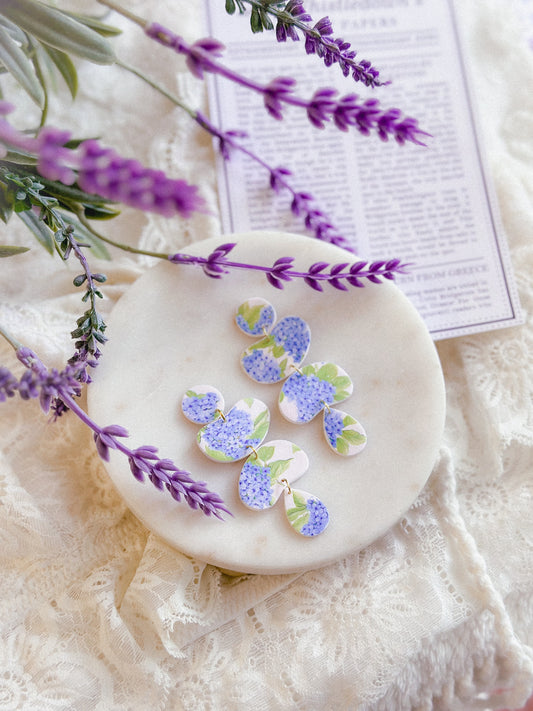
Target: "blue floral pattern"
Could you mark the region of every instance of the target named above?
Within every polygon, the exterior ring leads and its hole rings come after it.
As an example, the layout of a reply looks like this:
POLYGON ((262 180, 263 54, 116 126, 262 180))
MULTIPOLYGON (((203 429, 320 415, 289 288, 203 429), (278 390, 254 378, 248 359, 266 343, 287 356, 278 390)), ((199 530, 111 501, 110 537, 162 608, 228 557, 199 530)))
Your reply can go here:
POLYGON ((307 509, 309 513, 309 521, 301 528, 300 533, 305 536, 314 536, 320 534, 325 529, 329 522, 329 514, 327 509, 323 502, 316 498, 312 498, 307 500, 307 509))
POLYGON ((199 432, 197 436, 197 442, 202 452, 212 459, 219 462, 233 462, 248 456, 252 450, 261 444, 267 433, 270 421, 270 414, 268 408, 262 401, 251 398, 239 401, 225 416, 220 415, 216 420, 205 425, 199 432))
POLYGON ((270 474, 271 470, 270 466, 260 466, 249 461, 244 464, 239 480, 239 494, 242 501, 248 507, 259 510, 271 507, 272 489, 270 474))
POLYGON ((269 331, 276 318, 276 314, 274 308, 270 303, 263 299, 257 298, 252 298, 240 305, 235 318, 237 324, 241 331, 248 335, 255 336, 260 336, 269 331))
POLYGON ((332 448, 336 449, 337 438, 342 435, 343 429, 343 415, 340 411, 329 409, 324 411, 324 428, 328 442, 332 448))
POLYGON ((250 378, 259 383, 270 384, 279 382, 287 377, 295 366, 299 367, 308 352, 311 336, 308 324, 301 318, 294 316, 285 317, 275 326, 271 328, 275 320, 275 310, 266 300, 254 298, 248 300, 239 306, 236 316, 236 322, 241 331, 252 336, 263 335, 261 339, 244 351, 241 356, 242 366, 250 378))
POLYGON ((183 397, 181 405, 184 415, 191 421, 197 424, 206 424, 214 420, 218 416, 218 412, 224 410, 224 400, 220 392, 210 386, 197 386, 193 389, 189 389, 183 397))
POLYGON ((345 456, 352 456, 360 452, 366 446, 367 440, 366 432, 360 423, 350 415, 338 410, 329 408, 324 411, 324 419, 323 424, 327 442, 336 453, 345 456))
POLYGON ((276 346, 282 347, 287 355, 291 357, 293 365, 299 365, 305 357, 308 351, 310 344, 310 330, 308 325, 302 318, 292 316, 283 318, 272 330, 271 334, 274 338, 276 346))
POLYGON ((260 510, 272 507, 287 488, 307 471, 309 464, 308 456, 295 444, 286 440, 273 440, 264 444, 246 460, 239 478, 239 495, 243 503, 248 507, 254 510, 260 510))
POLYGON ((277 360, 270 356, 268 352, 264 350, 257 349, 249 352, 247 348, 246 355, 242 355, 241 362, 245 371, 251 378, 257 382, 264 383, 274 383, 279 382, 282 378, 280 365, 277 360))
POLYGON ((308 423, 320 412, 325 408, 349 397, 353 390, 353 384, 347 373, 334 363, 318 362, 303 367, 300 372, 293 373, 286 381, 283 386, 279 398, 279 405, 282 415, 294 423, 308 423))
POLYGON ((288 520, 295 531, 306 537, 313 537, 323 532, 329 523, 329 514, 327 509, 323 502, 316 497, 303 491, 291 489, 285 496, 285 506, 288 520))

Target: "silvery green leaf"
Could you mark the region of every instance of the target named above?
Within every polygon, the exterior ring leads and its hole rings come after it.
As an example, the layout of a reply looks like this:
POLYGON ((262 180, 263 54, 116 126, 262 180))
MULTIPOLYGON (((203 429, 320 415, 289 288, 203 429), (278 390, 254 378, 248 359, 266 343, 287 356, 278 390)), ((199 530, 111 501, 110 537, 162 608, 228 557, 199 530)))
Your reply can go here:
POLYGON ((17 213, 18 216, 39 242, 52 256, 54 252, 54 246, 52 236, 50 231, 32 210, 28 210, 26 211, 17 213))
POLYGON ((2 26, 14 40, 16 40, 20 45, 25 46, 28 44, 28 39, 25 33, 16 25, 5 18, 0 14, 0 26, 2 26))
POLYGON ((20 254, 29 251, 29 248, 20 246, 0 245, 0 258, 8 257, 20 254))
POLYGON ((54 48, 54 47, 43 45, 44 49, 62 76, 71 94, 72 98, 75 98, 77 91, 78 83, 76 70, 69 56, 60 50, 54 48))
POLYGON ((0 61, 39 107, 43 108, 45 100, 43 89, 35 74, 33 65, 31 61, 3 27, 0 26, 0 61))
POLYGON ((73 54, 98 64, 110 64, 116 61, 112 47, 100 34, 78 21, 56 9, 36 0, 3 0, 0 4, 0 13, 29 34, 34 36, 42 42, 68 54, 73 54))
POLYGON ((98 19, 98 18, 81 14, 68 12, 65 10, 61 10, 62 13, 85 25, 99 34, 105 37, 113 37, 122 34, 122 30, 107 24, 98 19))

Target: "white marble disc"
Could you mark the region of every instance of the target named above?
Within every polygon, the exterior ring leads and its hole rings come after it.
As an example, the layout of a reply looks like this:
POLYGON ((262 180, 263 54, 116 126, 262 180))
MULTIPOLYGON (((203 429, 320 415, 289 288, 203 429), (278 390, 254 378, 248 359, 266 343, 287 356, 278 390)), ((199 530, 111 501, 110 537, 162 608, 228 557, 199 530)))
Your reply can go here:
MULTIPOLYGON (((417 311, 395 285, 390 282, 342 292, 326 286, 324 293, 315 292, 301 281, 287 283, 283 291, 272 288, 260 272, 234 272, 219 279, 208 279, 198 267, 164 263, 147 271, 122 297, 108 318, 108 341, 88 393, 89 414, 101 425, 119 424, 130 430, 129 446, 149 445, 219 493, 234 516, 222 522, 174 501, 168 493, 134 480, 125 457, 113 451, 106 470, 131 509, 146 526, 185 554, 229 570, 253 573, 279 574, 318 568, 368 545, 399 520, 424 486, 438 455, 444 422, 445 404, 443 378, 435 347, 417 311), (309 456, 309 468, 301 478, 301 488, 323 502, 329 513, 328 528, 317 537, 294 535, 281 505, 259 512, 248 509, 240 500, 238 483, 242 462, 219 464, 206 458, 196 445, 197 428, 181 412, 181 400, 190 386, 204 382, 217 388, 230 406, 242 398, 257 397, 269 406, 272 418, 267 438, 293 441, 309 456), (354 383, 354 394, 341 406, 364 425, 369 444, 354 457, 340 457, 327 445, 320 416, 305 425, 291 424, 280 414, 277 403, 281 384, 265 385, 251 381, 241 367, 240 356, 250 339, 235 326, 235 309, 249 297, 261 297, 273 304, 279 317, 297 314, 309 324, 313 338, 304 364, 325 361, 341 364, 354 383)), ((271 232, 256 232, 211 239, 191 245, 182 252, 206 256, 218 245, 230 241, 239 243, 230 254, 230 260, 269 265, 284 255, 296 256, 295 267, 303 271, 318 260, 333 263, 353 261, 353 257, 341 249, 307 237, 271 232)))

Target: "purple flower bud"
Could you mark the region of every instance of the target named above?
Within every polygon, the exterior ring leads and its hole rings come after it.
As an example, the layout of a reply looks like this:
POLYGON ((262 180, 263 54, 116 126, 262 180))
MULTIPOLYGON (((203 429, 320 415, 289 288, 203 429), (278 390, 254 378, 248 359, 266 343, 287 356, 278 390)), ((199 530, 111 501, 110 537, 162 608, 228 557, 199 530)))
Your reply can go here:
POLYGON ((56 129, 52 127, 44 127, 40 132, 37 139, 38 163, 38 169, 41 175, 53 181, 59 181, 69 186, 76 181, 76 175, 72 169, 73 155, 72 151, 64 147, 71 137, 69 132, 56 129))
POLYGON ((102 428, 102 433, 114 437, 121 437, 125 438, 129 437, 128 431, 123 427, 119 425, 110 425, 102 428))
POLYGON ((329 17, 326 16, 322 18, 315 24, 313 29, 317 31, 320 35, 325 36, 333 34, 333 29, 329 17))
POLYGON ((18 381, 6 367, 0 366, 0 402, 4 402, 8 397, 13 397, 17 389, 18 381))

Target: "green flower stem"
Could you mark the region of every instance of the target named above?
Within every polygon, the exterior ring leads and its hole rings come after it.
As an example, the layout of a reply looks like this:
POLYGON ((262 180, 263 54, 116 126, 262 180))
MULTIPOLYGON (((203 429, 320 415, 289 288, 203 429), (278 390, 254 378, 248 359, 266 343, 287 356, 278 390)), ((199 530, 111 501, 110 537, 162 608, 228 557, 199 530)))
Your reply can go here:
POLYGON ((14 349, 16 351, 23 347, 23 344, 18 341, 5 329, 0 325, 0 334, 14 349))
POLYGON ((191 118, 197 120, 199 113, 193 110, 175 95, 171 93, 160 84, 145 74, 135 67, 117 59, 116 64, 120 67, 136 76, 146 83, 174 104, 188 113, 191 118))
POLYGON ((96 237, 107 244, 108 244, 123 251, 168 260, 171 255, 166 253, 149 251, 121 243, 103 235, 95 230, 89 220, 85 216, 82 208, 72 206, 80 223, 96 237))
POLYGON ((110 0, 96 0, 101 4, 115 11, 119 14, 134 22, 144 29, 146 27, 149 25, 149 21, 145 20, 137 15, 110 0))

